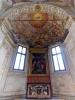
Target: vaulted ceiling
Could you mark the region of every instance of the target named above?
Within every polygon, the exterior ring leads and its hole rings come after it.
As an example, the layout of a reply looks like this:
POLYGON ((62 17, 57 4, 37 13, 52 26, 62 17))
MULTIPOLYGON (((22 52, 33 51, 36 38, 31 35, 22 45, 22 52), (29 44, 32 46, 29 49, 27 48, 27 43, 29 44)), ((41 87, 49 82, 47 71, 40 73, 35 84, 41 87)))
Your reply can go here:
POLYGON ((58 7, 52 5, 46 4, 42 3, 44 4, 31 4, 29 3, 28 5, 26 4, 21 5, 21 7, 15 9, 15 8, 12 9, 10 13, 6 16, 6 20, 4 22, 5 27, 8 29, 11 36, 15 42, 25 43, 32 47, 46 47, 50 45, 51 44, 58 42, 63 42, 68 33, 68 29, 70 25, 72 19, 71 18, 65 11, 58 7), (66 28, 67 24, 69 24, 68 28, 67 26, 66 28), (11 29, 10 27, 11 25, 11 29))
MULTIPOLYGON (((51 44, 55 44, 57 42, 63 42, 69 32, 68 30, 72 22, 72 19, 70 15, 64 10, 59 7, 56 6, 59 5, 64 7, 67 6, 65 7, 70 7, 71 4, 72 6, 73 1, 69 0, 47 0, 47 3, 46 0, 42 0, 40 1, 44 1, 46 2, 38 3, 36 2, 41 0, 29 0, 32 1, 37 1, 34 3, 30 2, 20 3, 18 2, 23 2, 27 0, 11 0, 13 3, 17 3, 18 4, 14 6, 8 10, 7 10, 5 15, 3 13, 3 16, 5 16, 5 20, 4 19, 3 24, 8 31, 8 32, 10 36, 14 41, 16 43, 20 43, 27 44, 31 47, 47 47, 51 44), (48 3, 49 2, 51 3, 48 3)), ((7 0, 9 1, 11 1, 9 0, 7 0)))

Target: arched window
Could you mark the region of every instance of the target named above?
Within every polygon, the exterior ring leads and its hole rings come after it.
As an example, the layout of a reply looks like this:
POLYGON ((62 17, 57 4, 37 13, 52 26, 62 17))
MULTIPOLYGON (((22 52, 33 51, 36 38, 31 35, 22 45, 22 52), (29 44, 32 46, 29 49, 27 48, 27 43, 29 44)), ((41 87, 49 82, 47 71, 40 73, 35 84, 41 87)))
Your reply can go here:
POLYGON ((26 57, 26 51, 27 49, 26 48, 22 46, 18 46, 18 48, 16 58, 14 66, 14 69, 20 70, 24 70, 24 66, 26 57))
POLYGON ((65 70, 65 66, 63 60, 62 53, 60 47, 61 46, 57 46, 53 47, 51 51, 52 51, 52 55, 54 67, 55 71, 61 71, 65 70))

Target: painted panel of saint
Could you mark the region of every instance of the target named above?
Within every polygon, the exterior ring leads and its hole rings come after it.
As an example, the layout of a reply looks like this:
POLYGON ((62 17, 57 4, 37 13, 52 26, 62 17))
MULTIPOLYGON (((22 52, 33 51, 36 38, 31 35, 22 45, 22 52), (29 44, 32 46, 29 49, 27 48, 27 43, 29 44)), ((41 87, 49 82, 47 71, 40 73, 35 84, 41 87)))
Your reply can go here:
POLYGON ((32 74, 46 74, 46 67, 45 54, 41 53, 35 53, 33 54, 32 55, 32 74))

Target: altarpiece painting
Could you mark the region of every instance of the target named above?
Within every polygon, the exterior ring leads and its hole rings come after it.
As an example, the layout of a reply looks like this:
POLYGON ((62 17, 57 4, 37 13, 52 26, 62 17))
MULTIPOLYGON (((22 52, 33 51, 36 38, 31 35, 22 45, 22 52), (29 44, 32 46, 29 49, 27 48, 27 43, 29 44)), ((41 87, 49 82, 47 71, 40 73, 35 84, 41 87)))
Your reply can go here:
POLYGON ((46 74, 46 63, 45 54, 43 53, 33 53, 32 56, 32 74, 46 74))

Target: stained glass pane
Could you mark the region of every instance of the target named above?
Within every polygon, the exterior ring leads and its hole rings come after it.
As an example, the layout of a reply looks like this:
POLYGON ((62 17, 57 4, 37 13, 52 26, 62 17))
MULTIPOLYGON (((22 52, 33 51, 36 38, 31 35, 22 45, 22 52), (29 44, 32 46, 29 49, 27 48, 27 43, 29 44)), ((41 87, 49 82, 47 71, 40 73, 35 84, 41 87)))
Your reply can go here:
POLYGON ((21 55, 21 59, 19 69, 22 70, 23 70, 24 66, 25 55, 21 55))
POLYGON ((23 48, 22 51, 23 54, 26 54, 26 48, 23 48))
POLYGON ((18 52, 21 53, 22 51, 22 47, 20 45, 18 48, 18 52))
POLYGON ((56 71, 59 70, 58 60, 57 59, 57 55, 55 55, 53 56, 54 66, 56 71))
POLYGON ((61 54, 59 54, 58 57, 59 64, 60 68, 60 70, 65 70, 65 69, 63 61, 61 54))
POLYGON ((17 54, 15 63, 14 68, 14 69, 18 69, 20 61, 21 54, 17 54))
POLYGON ((56 54, 56 52, 55 48, 52 48, 52 54, 56 54))
POLYGON ((56 48, 56 52, 59 53, 61 53, 60 47, 58 45, 56 48))

